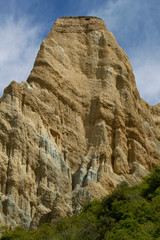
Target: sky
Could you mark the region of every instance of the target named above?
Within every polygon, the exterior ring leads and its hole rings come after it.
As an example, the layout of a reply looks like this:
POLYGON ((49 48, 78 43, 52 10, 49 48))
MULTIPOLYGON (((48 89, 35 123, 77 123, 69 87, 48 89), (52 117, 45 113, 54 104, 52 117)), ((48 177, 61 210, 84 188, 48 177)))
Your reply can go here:
POLYGON ((0 0, 0 96, 2 96, 4 88, 13 80, 20 82, 26 80, 32 69, 38 51, 41 43, 50 31, 56 19, 65 16, 96 16, 102 18, 107 26, 107 29, 113 33, 118 43, 123 49, 129 57, 135 77, 138 89, 142 98, 152 105, 160 103, 160 30, 159 26, 160 22, 160 0, 85 0, 26 0, 0 0))

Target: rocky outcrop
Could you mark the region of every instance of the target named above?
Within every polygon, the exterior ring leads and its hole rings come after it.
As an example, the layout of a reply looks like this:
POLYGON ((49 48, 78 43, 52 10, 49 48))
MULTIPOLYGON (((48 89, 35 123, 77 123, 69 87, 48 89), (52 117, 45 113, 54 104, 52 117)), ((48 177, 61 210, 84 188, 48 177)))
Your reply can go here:
POLYGON ((47 221, 53 222, 57 219, 68 216, 79 211, 82 205, 93 198, 100 198, 111 192, 117 184, 125 180, 131 185, 139 183, 143 177, 156 166, 160 164, 160 105, 150 106, 139 96, 131 66, 128 58, 124 52, 118 45, 112 33, 107 30, 103 20, 93 17, 78 17, 74 18, 62 18, 57 20, 48 36, 42 43, 33 68, 26 82, 19 83, 13 82, 6 88, 0 102, 0 212, 1 225, 7 224, 12 226, 21 225, 26 228, 36 228, 40 224, 47 221))

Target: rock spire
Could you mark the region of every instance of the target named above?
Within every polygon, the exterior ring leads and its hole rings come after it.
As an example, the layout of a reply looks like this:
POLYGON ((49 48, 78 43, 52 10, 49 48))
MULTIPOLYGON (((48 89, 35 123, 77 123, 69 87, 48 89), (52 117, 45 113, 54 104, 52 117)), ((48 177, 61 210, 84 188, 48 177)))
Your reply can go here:
POLYGON ((110 193, 120 182, 125 181, 132 185, 139 183, 144 176, 156 166, 160 164, 160 105, 151 106, 141 99, 137 89, 131 65, 126 54, 118 45, 112 33, 107 30, 103 20, 93 17, 66 17, 56 20, 50 33, 42 43, 32 70, 26 82, 19 83, 13 82, 6 88, 0 102, 0 219, 1 225, 21 225, 26 228, 34 228, 47 221, 53 222, 57 219, 68 216, 79 211, 82 205, 93 198, 100 198, 110 193))

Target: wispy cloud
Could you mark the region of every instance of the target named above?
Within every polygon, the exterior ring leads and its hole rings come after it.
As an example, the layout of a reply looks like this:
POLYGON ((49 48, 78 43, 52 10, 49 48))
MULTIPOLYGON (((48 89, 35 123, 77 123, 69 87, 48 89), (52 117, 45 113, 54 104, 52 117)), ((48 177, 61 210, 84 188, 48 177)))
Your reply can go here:
POLYGON ((160 48, 160 34, 159 25, 160 17, 159 13, 160 9, 160 2, 157 0, 150 1, 148 0, 133 0, 109 0, 100 5, 98 9, 93 10, 87 14, 97 16, 103 18, 109 30, 113 32, 120 45, 126 52, 130 59, 134 72, 138 88, 140 92, 142 98, 146 100, 151 104, 155 104, 160 102, 160 54, 159 56, 160 48))
POLYGON ((32 69, 35 58, 40 45, 41 39, 39 39, 39 35, 40 29, 38 25, 34 26, 29 21, 29 17, 28 19, 22 15, 17 19, 14 15, 6 16, 0 19, 0 77, 0 96, 1 96, 5 87, 13 80, 15 80, 19 82, 26 79, 32 69))

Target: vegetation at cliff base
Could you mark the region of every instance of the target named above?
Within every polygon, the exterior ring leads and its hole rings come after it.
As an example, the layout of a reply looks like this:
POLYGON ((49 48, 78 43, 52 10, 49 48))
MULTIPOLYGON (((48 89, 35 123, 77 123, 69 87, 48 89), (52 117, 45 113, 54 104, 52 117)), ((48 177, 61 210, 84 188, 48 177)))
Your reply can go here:
POLYGON ((145 178, 141 184, 133 187, 130 187, 124 182, 117 187, 112 194, 106 197, 102 200, 95 200, 90 202, 84 206, 80 214, 69 218, 63 219, 53 226, 46 224, 42 225, 37 231, 30 230, 26 231, 19 227, 18 227, 13 231, 8 230, 5 228, 2 229, 3 233, 1 240, 19 239, 24 240, 97 240, 130 240, 134 239, 143 240, 150 240, 155 239, 160 240, 160 167, 157 167, 154 172, 151 173, 149 177, 145 178))

